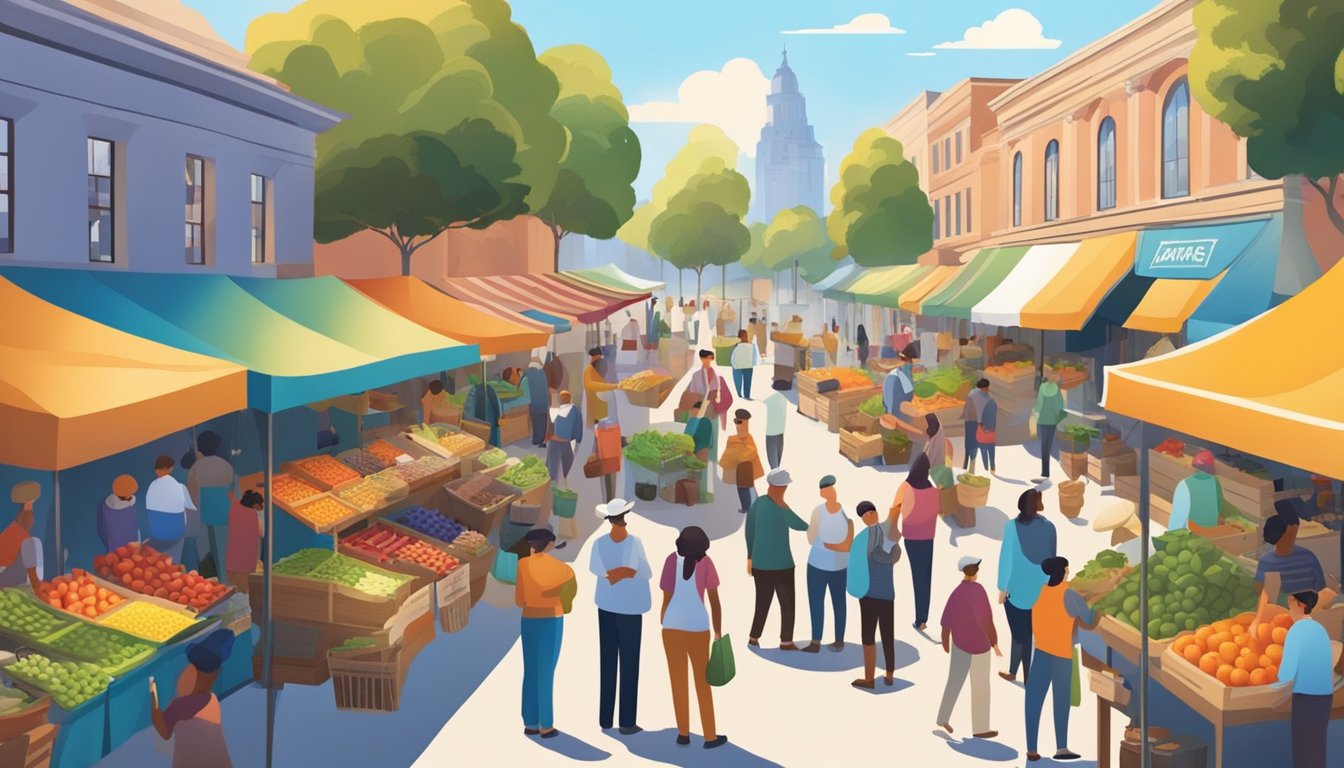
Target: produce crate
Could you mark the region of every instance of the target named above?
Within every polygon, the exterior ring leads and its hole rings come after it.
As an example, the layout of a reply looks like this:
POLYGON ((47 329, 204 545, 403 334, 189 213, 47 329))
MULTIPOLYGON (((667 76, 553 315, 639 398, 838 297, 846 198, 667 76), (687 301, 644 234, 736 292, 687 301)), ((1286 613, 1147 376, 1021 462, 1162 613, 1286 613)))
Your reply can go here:
POLYGON ((410 585, 414 591, 433 583, 436 577, 436 573, 427 567, 411 562, 398 559, 393 555, 381 558, 378 554, 341 542, 338 547, 338 551, 342 554, 391 572, 411 576, 413 580, 410 585))
POLYGON ((1207 539, 1216 546, 1228 554, 1233 556, 1251 553, 1258 547, 1262 540, 1258 530, 1244 531, 1235 525, 1227 524, 1220 524, 1209 528, 1190 529, 1197 534, 1207 539))
MULTIPOLYGON (((1160 667, 1170 680, 1222 712, 1271 709, 1283 701, 1286 692, 1268 685, 1235 687, 1223 684, 1216 678, 1207 674, 1170 648, 1166 648, 1161 656, 1160 667)), ((1340 642, 1331 641, 1333 667, 1339 662, 1342 647, 1340 642)))
POLYGON ((864 387, 859 389, 837 390, 821 394, 817 404, 817 414, 816 419, 826 423, 830 432, 839 433, 842 417, 849 414, 856 413, 858 406, 880 392, 877 387, 864 387))
MULTIPOLYGON (((284 501, 277 497, 272 498, 274 505, 292 514, 294 508, 318 498, 323 495, 320 488, 314 487, 319 492, 302 499, 284 501)), ((300 480, 305 483, 312 485, 308 480, 297 476, 292 476, 287 473, 279 473, 273 476, 273 483, 283 478, 292 477, 296 480, 300 480)), ((265 494, 264 475, 262 475, 260 483, 256 486, 259 491, 265 494)), ((245 490, 249 488, 246 484, 240 486, 245 490)))
POLYGON ((529 410, 525 407, 519 407, 501 416, 500 421, 500 439, 501 445, 508 445, 529 438, 531 433, 531 424, 529 410))
POLYGON ((324 534, 339 530, 363 518, 368 514, 344 501, 330 493, 325 493, 320 496, 309 500, 290 511, 290 516, 304 526, 320 534, 324 534), (317 524, 301 514, 297 510, 308 504, 315 503, 325 499, 329 499, 347 510, 346 515, 333 521, 321 524, 317 524))
POLYGON ((1169 526, 1172 507, 1170 500, 1164 499, 1154 494, 1150 494, 1149 503, 1149 515, 1151 521, 1160 525, 1165 528, 1169 526))
POLYGON ((23 759, 23 768, 49 768, 53 757, 55 741, 59 730, 58 726, 47 724, 42 724, 29 731, 26 735, 27 739, 27 749, 23 759))
POLYGON ((483 507, 478 507, 467 498, 459 494, 459 490, 480 480, 480 476, 471 476, 454 481, 444 486, 446 501, 444 510, 448 515, 469 528, 488 534, 493 530, 510 503, 517 496, 517 489, 493 479, 484 485, 484 490, 499 496, 498 500, 483 507))
POLYGON ((1169 502, 1173 496, 1177 485, 1193 473, 1190 454, 1177 458, 1150 448, 1149 453, 1149 484, 1151 493, 1169 502))
POLYGON ((859 433, 841 429, 839 433, 839 450, 841 454, 856 464, 869 459, 880 457, 882 453, 882 439, 880 435, 859 433))
MULTIPOLYGON (((1107 645, 1133 664, 1137 664, 1139 659, 1141 636, 1138 630, 1111 616, 1105 614, 1100 620, 1095 631, 1107 645)), ((1156 640, 1149 637, 1149 660, 1161 664, 1159 660, 1174 638, 1165 640, 1156 640)), ((1182 658, 1182 663, 1186 663, 1182 658)))
POLYGON ((470 568, 465 553, 458 549, 454 549, 451 544, 430 536, 418 532, 397 522, 382 519, 382 524, 402 533, 409 535, 428 545, 453 556, 459 560, 460 564, 435 582, 435 591, 439 594, 447 594, 468 588, 470 576, 470 568))
MULTIPOLYGON (((460 425, 463 430, 488 444, 490 437, 490 426, 486 423, 467 418, 462 418, 460 425)), ((501 430, 501 444, 504 444, 501 430)))
POLYGON ((331 675, 336 708, 340 710, 394 712, 399 710, 399 699, 404 680, 400 658, 402 651, 401 643, 397 643, 390 648, 343 651, 331 650, 328 655, 327 665, 331 675))
POLYGON ((1220 460, 1215 460, 1215 475, 1219 480, 1223 490, 1225 500, 1245 515, 1255 520, 1263 520, 1275 514, 1274 504, 1275 494, 1272 479, 1259 477, 1234 467, 1220 460))
POLYGON ((455 594, 439 607, 440 624, 443 631, 449 633, 455 633, 466 628, 469 622, 470 610, 472 605, 471 596, 467 590, 455 594))
POLYGON ((879 428, 879 417, 855 411, 842 417, 840 429, 865 434, 878 434, 879 428))
POLYGON ((1114 479, 1114 485, 1115 495, 1120 498, 1128 500, 1137 504, 1139 497, 1139 478, 1137 474, 1117 476, 1114 479))
POLYGON ((1078 453, 1060 452, 1060 463, 1065 475, 1071 480, 1075 480, 1088 474, 1089 457, 1087 453, 1078 453))
POLYGON ((52 704, 49 694, 39 692, 32 703, 24 709, 5 715, 0 715, 0 743, 14 739, 38 727, 47 723, 49 710, 52 704))
POLYGON ((640 391, 626 389, 627 398, 632 405, 648 408, 656 408, 662 405, 670 394, 676 382, 670 378, 648 389, 640 391))
POLYGON ((281 470, 298 478, 324 491, 330 491, 333 487, 342 485, 351 480, 355 480, 360 477, 359 473, 349 467, 334 457, 318 455, 295 461, 286 462, 281 465, 281 470), (302 463, 309 460, 330 461, 333 466, 333 471, 345 471, 342 481, 333 483, 319 478, 305 469, 302 463))
POLYGON ((1129 689, 1125 687, 1123 678, 1113 672, 1098 670, 1089 670, 1089 688, 1092 693, 1122 709, 1127 706, 1130 700, 1131 693, 1129 689))
MULTIPOLYGON (((395 616, 412 591, 412 583, 403 584, 391 597, 385 598, 372 596, 347 586, 301 576, 272 574, 272 614, 276 619, 292 621, 339 623, 360 627, 381 628, 395 616)), ((254 616, 262 616, 262 574, 254 574, 249 577, 249 596, 254 616)))

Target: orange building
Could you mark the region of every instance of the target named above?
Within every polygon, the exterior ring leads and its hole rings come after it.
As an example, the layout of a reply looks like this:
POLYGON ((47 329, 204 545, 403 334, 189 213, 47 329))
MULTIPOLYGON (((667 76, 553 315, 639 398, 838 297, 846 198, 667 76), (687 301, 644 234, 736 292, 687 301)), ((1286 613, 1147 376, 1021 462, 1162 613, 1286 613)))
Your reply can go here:
MULTIPOLYGON (((495 224, 483 230, 457 229, 446 232, 416 251, 412 258, 412 274, 434 284, 440 278, 554 272, 554 238, 544 223, 532 216, 521 216, 514 219, 495 224)), ((315 244, 313 266, 315 274, 355 279, 397 275, 401 273, 400 253, 386 238, 374 232, 364 231, 343 240, 329 244, 315 244)))

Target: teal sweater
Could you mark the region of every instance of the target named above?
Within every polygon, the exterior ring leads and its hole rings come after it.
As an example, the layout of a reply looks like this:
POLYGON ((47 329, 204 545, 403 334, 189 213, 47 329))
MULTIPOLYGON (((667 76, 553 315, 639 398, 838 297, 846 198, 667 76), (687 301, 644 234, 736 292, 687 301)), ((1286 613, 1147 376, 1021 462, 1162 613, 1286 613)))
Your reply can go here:
POLYGON ((747 553, 754 569, 765 570, 786 570, 795 566, 788 540, 789 530, 806 531, 809 525, 790 509, 780 506, 767 496, 761 496, 754 501, 748 512, 745 528, 747 553))

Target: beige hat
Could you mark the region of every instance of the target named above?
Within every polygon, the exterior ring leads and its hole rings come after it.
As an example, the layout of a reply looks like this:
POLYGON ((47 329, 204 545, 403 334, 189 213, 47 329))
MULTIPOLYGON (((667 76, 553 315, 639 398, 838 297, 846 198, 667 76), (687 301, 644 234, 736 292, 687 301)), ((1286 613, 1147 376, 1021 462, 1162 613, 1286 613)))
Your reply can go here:
POLYGON ((24 481, 13 486, 11 493, 11 502, 18 504, 24 504, 33 502, 40 498, 41 492, 41 487, 36 481, 24 481))

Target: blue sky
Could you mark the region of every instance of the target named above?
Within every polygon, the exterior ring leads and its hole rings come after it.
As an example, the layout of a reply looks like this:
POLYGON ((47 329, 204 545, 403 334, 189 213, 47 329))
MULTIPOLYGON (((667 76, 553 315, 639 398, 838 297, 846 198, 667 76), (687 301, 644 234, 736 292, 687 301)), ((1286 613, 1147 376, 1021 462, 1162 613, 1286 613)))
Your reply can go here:
MULTIPOLYGON (((605 55, 628 105, 639 105, 632 113, 661 119, 708 115, 744 144, 754 143, 752 121, 764 108, 753 106, 762 83, 752 67, 737 59, 754 61, 766 79, 774 73, 784 44, 808 102, 809 117, 826 154, 829 186, 857 134, 882 124, 923 90, 941 90, 968 76, 1022 77, 1034 74, 1155 6, 1157 0, 1111 0, 1088 4, 1084 13, 1074 0, 905 0, 898 2, 871 0, 586 0, 513 0, 514 18, 527 29, 538 51, 559 44, 583 43, 605 55), (866 34, 783 34, 791 30, 825 30, 857 20, 849 29, 866 34), (702 70, 690 92, 689 103, 676 103, 684 80, 702 70)), ((204 14, 223 38, 241 49, 248 22, 259 14, 293 7, 293 0, 185 0, 204 14)), ((635 125, 644 146, 644 162, 636 190, 643 199, 689 133, 689 123, 639 123, 635 125)), ((743 146, 742 171, 752 179, 752 146, 743 146)))

